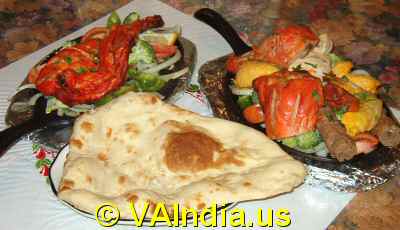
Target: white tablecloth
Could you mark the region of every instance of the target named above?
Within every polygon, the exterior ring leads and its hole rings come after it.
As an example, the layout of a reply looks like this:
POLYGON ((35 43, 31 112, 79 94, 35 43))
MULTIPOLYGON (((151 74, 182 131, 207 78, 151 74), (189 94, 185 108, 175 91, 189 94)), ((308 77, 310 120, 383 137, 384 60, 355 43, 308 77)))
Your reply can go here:
MULTIPOLYGON (((101 229, 102 227, 94 220, 81 216, 59 202, 51 191, 50 187, 34 167, 35 160, 32 154, 32 147, 30 141, 20 141, 0 159, 0 229, 8 230, 33 229, 56 229, 60 230, 69 229, 101 229)), ((237 207, 246 209, 246 217, 255 220, 256 209, 279 208, 285 208, 290 210, 292 224, 286 229, 313 230, 325 229, 329 224, 355 194, 349 194, 329 191, 321 188, 314 188, 304 185, 291 193, 265 200, 241 203, 237 207)), ((183 29, 183 36, 191 40, 196 44, 198 52, 198 61, 193 81, 197 82, 197 70, 205 62, 231 52, 230 48, 221 36, 205 25, 189 16, 182 13, 156 0, 137 0, 119 9, 118 13, 123 16, 134 10, 146 15, 158 14, 162 15, 168 25, 181 24, 183 29)), ((0 129, 5 128, 4 117, 8 103, 7 99, 12 95, 16 87, 25 77, 30 68, 42 57, 52 50, 58 47, 65 41, 81 35, 91 27, 103 25, 106 23, 106 16, 74 33, 14 63, 0 70, 0 129)), ((179 105, 208 116, 212 112, 205 106, 199 107, 191 97, 187 96, 178 102, 179 105)), ((115 226, 114 229, 135 229, 131 226, 115 226)))

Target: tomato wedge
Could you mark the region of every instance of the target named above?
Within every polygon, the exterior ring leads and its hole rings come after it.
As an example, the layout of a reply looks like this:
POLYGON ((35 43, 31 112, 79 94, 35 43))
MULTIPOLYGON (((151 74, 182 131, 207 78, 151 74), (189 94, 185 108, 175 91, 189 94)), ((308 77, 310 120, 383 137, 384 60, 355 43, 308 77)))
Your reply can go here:
POLYGON ((357 150, 358 153, 368 153, 374 150, 379 143, 379 141, 377 137, 369 133, 360 133, 355 137, 357 150))
POLYGON ((151 46, 153 47, 155 54, 157 58, 164 58, 169 57, 175 54, 177 50, 177 47, 174 45, 170 45, 158 44, 152 43, 151 46))
POLYGON ((262 123, 264 120, 264 115, 262 109, 260 105, 253 105, 248 107, 243 111, 243 115, 244 117, 249 123, 256 124, 262 123))
POLYGON ((356 112, 359 110, 360 104, 358 99, 354 96, 349 93, 345 90, 331 83, 329 83, 324 87, 324 91, 327 103, 331 108, 335 109, 339 109, 344 106, 347 108, 347 111, 352 112, 356 112))
POLYGON ((98 38, 102 39, 108 34, 110 30, 108 28, 104 27, 95 27, 90 30, 82 37, 81 42, 81 43, 85 42, 90 39, 92 39, 95 35, 97 39, 98 38))

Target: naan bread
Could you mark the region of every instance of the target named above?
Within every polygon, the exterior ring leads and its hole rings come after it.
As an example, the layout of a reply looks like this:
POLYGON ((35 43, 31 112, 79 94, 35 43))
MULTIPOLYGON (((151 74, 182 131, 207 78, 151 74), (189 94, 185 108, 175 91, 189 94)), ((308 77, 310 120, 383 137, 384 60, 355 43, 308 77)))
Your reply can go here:
POLYGON ((241 124, 215 118, 204 117, 164 102, 154 94, 144 93, 128 93, 93 111, 83 115, 75 122, 70 143, 70 148, 58 194, 60 198, 81 209, 94 214, 97 206, 105 202, 111 202, 117 205, 121 213, 121 217, 132 219, 129 203, 134 201, 137 212, 141 212, 145 202, 150 202, 150 210, 146 215, 150 217, 157 202, 164 202, 168 208, 178 201, 180 206, 200 210, 214 203, 220 204, 232 202, 266 198, 290 191, 303 182, 306 173, 303 164, 293 159, 262 133, 241 124))

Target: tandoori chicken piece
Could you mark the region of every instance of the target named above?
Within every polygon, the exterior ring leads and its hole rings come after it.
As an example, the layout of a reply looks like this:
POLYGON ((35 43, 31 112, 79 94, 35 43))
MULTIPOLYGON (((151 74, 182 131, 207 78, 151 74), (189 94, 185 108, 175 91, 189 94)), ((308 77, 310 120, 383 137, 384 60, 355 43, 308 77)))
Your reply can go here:
POLYGON ((258 46, 254 50, 254 58, 258 60, 263 60, 269 63, 275 64, 282 67, 288 68, 291 63, 296 59, 305 56, 314 46, 318 44, 319 40, 318 36, 307 26, 296 25, 292 25, 285 28, 279 29, 271 36, 267 38, 258 46))
POLYGON ((114 25, 110 28, 95 28, 87 32, 82 38, 80 43, 73 46, 64 48, 51 58, 48 62, 32 69, 29 75, 30 82, 36 85, 36 88, 46 96, 54 96, 65 104, 71 106, 78 104, 92 103, 98 100, 108 93, 119 88, 126 81, 128 65, 128 58, 130 50, 135 43, 138 36, 141 32, 151 28, 161 27, 164 23, 161 16, 155 15, 134 22, 130 24, 118 25, 114 25))
POLYGON ((259 99, 264 111, 266 130, 268 136, 273 139, 280 139, 295 136, 306 132, 315 130, 317 121, 318 113, 324 102, 323 89, 322 84, 320 80, 302 72, 291 72, 284 70, 272 74, 267 76, 260 77, 253 81, 254 87, 258 94, 259 99))
POLYGON ((299 58, 304 57, 312 48, 318 44, 319 38, 309 27, 300 25, 292 25, 285 28, 279 29, 272 35, 264 39, 259 46, 255 46, 252 51, 241 56, 230 55, 226 64, 226 68, 229 72, 236 73, 243 62, 247 60, 255 60, 264 61, 268 63, 277 65, 284 68, 288 68, 292 62, 299 58))

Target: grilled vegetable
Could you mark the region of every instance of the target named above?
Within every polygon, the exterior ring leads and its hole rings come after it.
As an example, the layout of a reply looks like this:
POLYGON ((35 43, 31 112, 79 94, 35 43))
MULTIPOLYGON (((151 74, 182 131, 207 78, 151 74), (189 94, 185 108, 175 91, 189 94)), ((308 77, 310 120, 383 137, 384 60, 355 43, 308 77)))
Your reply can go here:
POLYGON ((283 139, 282 138, 282 143, 290 147, 295 148, 301 150, 306 150, 314 148, 322 142, 322 139, 318 131, 311 131, 300 135, 283 139))
POLYGON ((253 80, 261 76, 268 75, 278 71, 280 70, 275 66, 265 62, 257 61, 246 61, 241 64, 241 65, 235 77, 235 83, 237 87, 242 88, 248 88, 252 86, 252 84, 253 80))
POLYGON ((354 84, 358 86, 364 90, 371 93, 375 94, 377 93, 377 89, 380 85, 381 84, 380 81, 379 81, 370 75, 364 74, 354 74, 351 73, 346 75, 346 77, 354 84))
POLYGON ((126 16, 123 22, 123 24, 129 24, 140 19, 140 17, 139 13, 135 12, 130 13, 128 16, 126 16))
POLYGON ((238 101, 237 99, 238 106, 239 104, 240 109, 244 110, 245 109, 253 104, 252 101, 252 97, 251 95, 247 95, 245 96, 239 96, 238 101))
POLYGON ((340 78, 350 73, 350 72, 353 67, 353 63, 350 61, 340 61, 336 63, 332 69, 332 71, 336 76, 340 78))
POLYGON ((329 82, 345 90, 349 93, 353 95, 357 95, 356 94, 365 92, 362 88, 352 82, 345 76, 341 78, 336 78, 328 77, 326 78, 330 81, 329 82))
POLYGON ((360 133, 364 132, 369 131, 374 128, 377 124, 380 118, 383 109, 383 105, 382 101, 377 98, 373 95, 369 94, 365 100, 360 101, 360 109, 356 112, 346 112, 343 117, 341 121, 344 125, 346 129, 347 134, 353 137, 360 133))
POLYGON ((146 73, 142 72, 133 79, 138 83, 136 85, 140 91, 150 92, 154 92, 159 90, 165 85, 165 81, 159 78, 158 74, 148 73, 146 73))
POLYGON ((107 23, 107 27, 111 28, 114 25, 119 25, 121 24, 121 20, 118 14, 117 14, 114 10, 108 18, 107 23))

